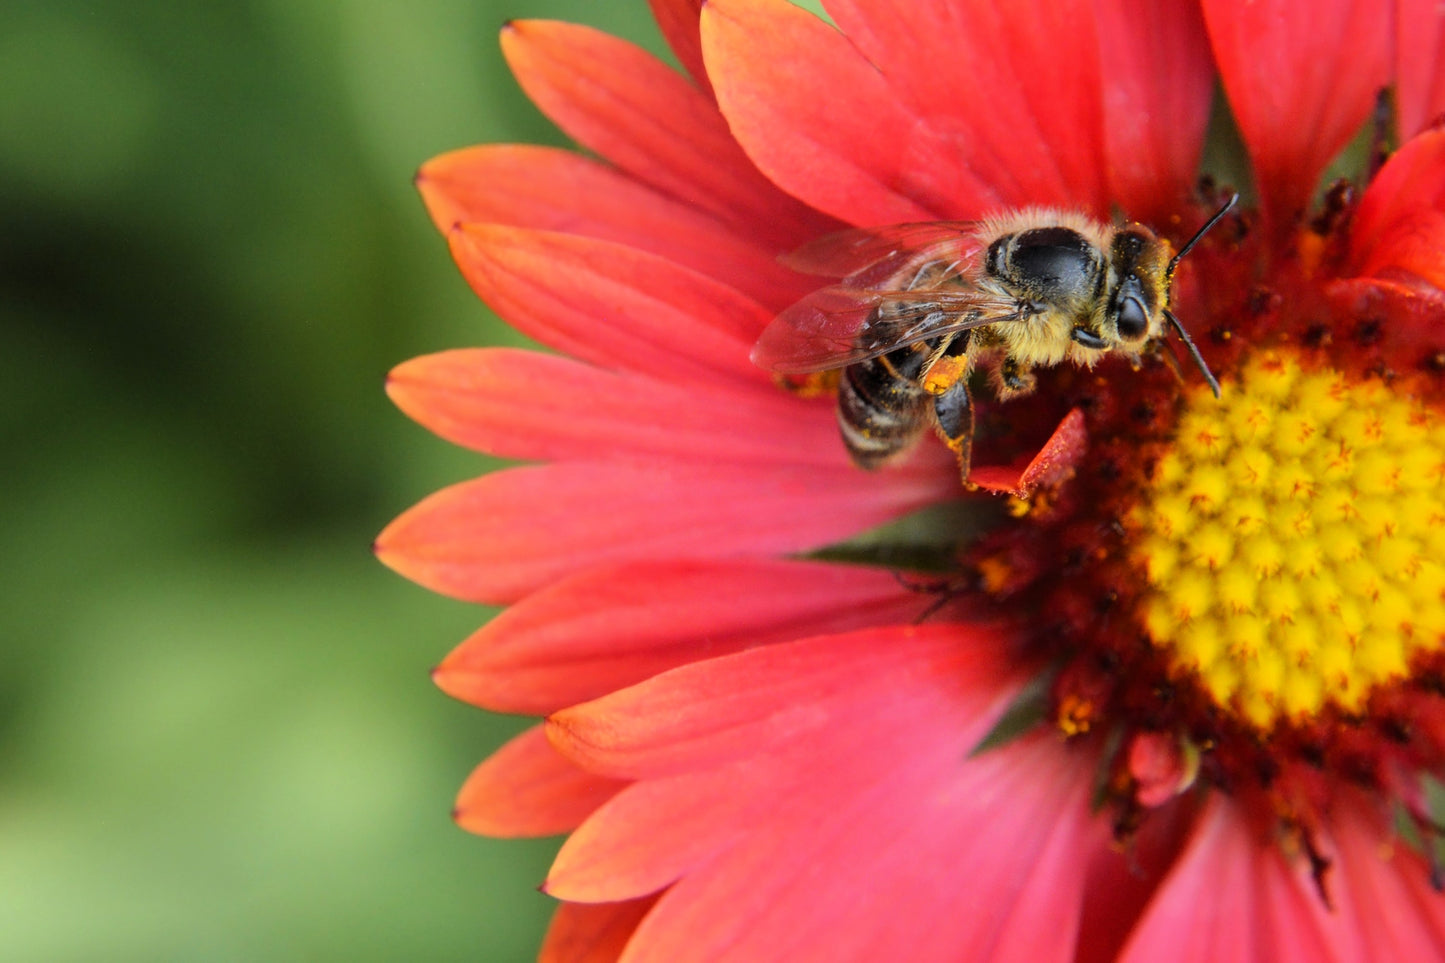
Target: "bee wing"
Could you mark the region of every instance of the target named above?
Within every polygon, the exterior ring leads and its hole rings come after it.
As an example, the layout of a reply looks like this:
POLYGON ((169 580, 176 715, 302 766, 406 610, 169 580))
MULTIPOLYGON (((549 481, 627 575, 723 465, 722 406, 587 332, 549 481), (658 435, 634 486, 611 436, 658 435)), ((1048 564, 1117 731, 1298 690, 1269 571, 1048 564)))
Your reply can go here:
MULTIPOLYGON (((960 260, 977 248, 978 223, 966 221, 942 221, 898 224, 880 227, 849 230, 821 237, 780 258, 784 265, 802 273, 833 278, 846 278, 887 262, 897 268, 914 259, 929 261, 952 258, 960 260)), ((870 271, 874 276, 882 272, 870 271)))
POLYGON ((1016 300, 993 295, 972 287, 907 291, 860 289, 841 284, 820 289, 779 314, 764 331, 752 352, 752 361, 762 367, 782 373, 799 374, 847 366, 926 339, 1025 316, 1016 300))

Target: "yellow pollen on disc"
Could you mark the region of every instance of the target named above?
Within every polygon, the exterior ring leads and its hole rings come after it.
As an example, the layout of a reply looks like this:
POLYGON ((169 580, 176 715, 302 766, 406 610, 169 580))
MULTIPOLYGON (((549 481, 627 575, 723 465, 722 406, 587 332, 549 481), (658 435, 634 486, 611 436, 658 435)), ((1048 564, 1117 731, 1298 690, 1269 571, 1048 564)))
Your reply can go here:
POLYGON ((1372 688, 1404 676, 1416 654, 1441 647, 1445 619, 1445 423, 1417 399, 1400 396, 1378 380, 1351 382, 1334 370, 1304 370, 1290 353, 1271 350, 1251 359, 1217 402, 1207 389, 1191 392, 1172 447, 1156 465, 1144 498, 1131 514, 1132 554, 1148 583, 1139 617, 1148 635, 1179 674, 1193 674, 1216 703, 1262 731, 1286 720, 1304 722, 1331 704, 1348 713, 1360 712, 1372 688))

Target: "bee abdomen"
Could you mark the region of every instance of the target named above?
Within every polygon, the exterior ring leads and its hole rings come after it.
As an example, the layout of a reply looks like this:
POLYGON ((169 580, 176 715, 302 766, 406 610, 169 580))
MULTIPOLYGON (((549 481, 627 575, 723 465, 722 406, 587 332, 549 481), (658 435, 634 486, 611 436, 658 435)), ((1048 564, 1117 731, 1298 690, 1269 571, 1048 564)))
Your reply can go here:
POLYGON ((906 355, 922 353, 912 349, 902 349, 893 353, 898 363, 891 363, 889 357, 876 358, 845 368, 839 388, 837 415, 843 439, 852 459, 861 467, 873 468, 907 449, 918 437, 926 423, 922 409, 929 395, 900 373, 900 369, 917 368, 906 355))

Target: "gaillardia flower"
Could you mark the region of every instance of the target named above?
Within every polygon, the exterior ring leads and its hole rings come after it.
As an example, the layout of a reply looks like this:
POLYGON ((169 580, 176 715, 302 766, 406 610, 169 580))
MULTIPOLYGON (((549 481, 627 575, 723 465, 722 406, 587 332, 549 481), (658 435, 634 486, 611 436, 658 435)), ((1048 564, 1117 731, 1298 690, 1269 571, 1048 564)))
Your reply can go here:
POLYGON ((546 717, 473 773, 456 804, 461 826, 496 836, 569 833, 543 888, 562 902, 542 953, 547 960, 1445 960, 1445 920, 1429 795, 1445 757, 1445 136, 1431 121, 1445 108, 1442 12, 1428 0, 824 0, 831 24, 783 0, 651 0, 685 76, 630 45, 583 27, 534 21, 506 25, 502 49, 529 97, 593 156, 539 147, 486 145, 437 157, 420 170, 420 192, 470 286, 509 323, 552 350, 460 349, 400 365, 388 387, 401 409, 450 441, 530 463, 439 491, 380 535, 380 558, 407 577, 449 596, 511 606, 464 643, 435 672, 444 691, 492 710, 546 717), (1148 227, 1177 249, 1222 205, 1225 192, 1198 177, 1217 79, 1250 163, 1253 190, 1181 262, 1170 302, 1221 385, 1220 397, 1161 340, 1138 358, 1038 367, 1035 391, 1006 401, 979 380, 969 485, 932 435, 895 462, 867 471, 849 461, 829 395, 788 390, 748 359, 769 321, 828 281, 793 272, 785 255, 844 228, 982 218, 1030 207, 1148 227), (944 548, 930 573, 893 543, 904 515, 944 548), (995 510, 984 535, 936 506, 957 502, 995 510))

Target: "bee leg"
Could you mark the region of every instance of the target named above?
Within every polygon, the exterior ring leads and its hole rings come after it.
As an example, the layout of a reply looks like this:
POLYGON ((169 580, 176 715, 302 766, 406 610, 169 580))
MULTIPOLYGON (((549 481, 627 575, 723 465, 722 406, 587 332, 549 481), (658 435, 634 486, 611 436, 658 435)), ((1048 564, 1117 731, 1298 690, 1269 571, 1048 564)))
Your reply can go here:
POLYGON ((965 379, 970 369, 972 361, 968 354, 970 339, 967 331, 942 342, 928 359, 923 368, 921 386, 928 393, 935 396, 942 395, 959 382, 965 379))
POLYGON ((974 427, 973 410, 966 380, 960 380, 933 399, 935 420, 938 433, 947 446, 956 454, 962 480, 967 485, 971 460, 971 444, 974 427))
POLYGON ((996 377, 995 391, 1001 400, 1030 393, 1034 389, 1035 379, 1030 367, 1022 363, 1015 357, 1009 356, 1004 358, 995 371, 996 377))
POLYGON ((966 485, 970 466, 973 414, 966 380, 973 362, 968 353, 971 333, 963 332, 939 343, 921 371, 921 387, 933 400, 934 423, 940 436, 958 458, 961 476, 966 485))

